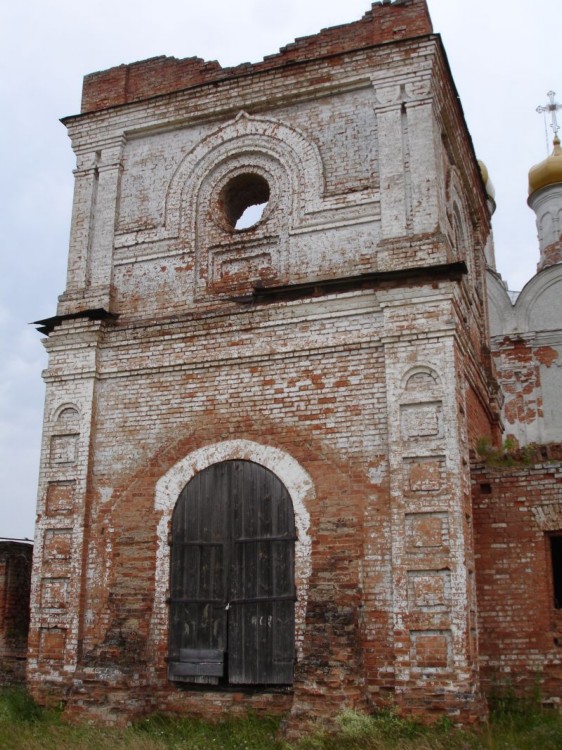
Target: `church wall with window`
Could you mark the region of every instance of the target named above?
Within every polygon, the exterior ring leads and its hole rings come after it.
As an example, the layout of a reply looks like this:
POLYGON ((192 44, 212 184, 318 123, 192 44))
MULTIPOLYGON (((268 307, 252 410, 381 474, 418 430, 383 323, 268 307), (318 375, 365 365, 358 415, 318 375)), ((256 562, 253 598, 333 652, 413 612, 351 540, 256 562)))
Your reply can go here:
POLYGON ((562 581, 562 444, 552 444, 546 449, 532 447, 507 467, 491 467, 481 463, 473 470, 473 485, 478 604, 480 626, 481 672, 486 688, 497 694, 514 690, 529 696, 538 692, 543 703, 556 707, 560 704, 562 629, 562 610, 560 596, 562 581))
MULTIPOLYGON (((562 385, 562 270, 557 217, 562 213, 562 159, 556 114, 560 107, 551 90, 548 105, 537 110, 550 112, 554 134, 553 150, 543 162, 530 168, 528 205, 536 215, 538 244, 528 250, 538 258, 537 271, 520 292, 510 292, 489 255, 488 290, 492 359, 503 398, 502 413, 504 440, 501 449, 493 449, 483 429, 476 444, 478 455, 473 477, 475 535, 477 562, 477 585, 481 631, 481 671, 485 684, 498 693, 503 690, 538 695, 548 705, 559 706, 562 698, 560 588, 562 581, 561 535, 562 481, 562 411, 560 397, 562 385)), ((489 193, 492 212, 495 206, 492 188, 489 193)))

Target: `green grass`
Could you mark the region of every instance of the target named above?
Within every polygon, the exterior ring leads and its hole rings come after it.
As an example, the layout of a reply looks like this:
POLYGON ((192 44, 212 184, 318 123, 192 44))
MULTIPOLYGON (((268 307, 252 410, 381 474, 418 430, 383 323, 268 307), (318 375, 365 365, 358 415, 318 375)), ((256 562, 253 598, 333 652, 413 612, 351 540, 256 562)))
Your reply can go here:
POLYGON ((215 725, 187 718, 173 719, 154 715, 126 729, 67 725, 61 719, 59 711, 39 709, 22 689, 0 690, 0 749, 5 750, 161 750, 167 749, 188 750, 560 750, 562 746, 562 716, 556 712, 543 711, 536 702, 524 702, 508 696, 496 701, 489 724, 471 732, 455 729, 447 719, 430 728, 410 719, 402 719, 390 711, 368 716, 352 712, 342 712, 331 731, 318 731, 303 738, 298 743, 288 744, 279 735, 279 720, 271 718, 228 719, 215 725))

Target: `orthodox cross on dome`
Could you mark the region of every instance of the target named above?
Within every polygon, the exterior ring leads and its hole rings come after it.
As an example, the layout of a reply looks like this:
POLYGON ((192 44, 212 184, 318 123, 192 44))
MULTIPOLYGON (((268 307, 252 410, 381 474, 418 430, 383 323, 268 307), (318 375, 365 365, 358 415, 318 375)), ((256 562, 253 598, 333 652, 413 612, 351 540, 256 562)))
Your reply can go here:
POLYGON ((562 105, 555 102, 555 98, 556 94, 554 91, 549 91, 547 95, 551 101, 545 106, 539 106, 536 111, 539 113, 551 112, 552 121, 551 128, 553 129, 556 139, 558 136, 558 131, 560 130, 560 126, 557 120, 557 110, 562 109, 562 105))

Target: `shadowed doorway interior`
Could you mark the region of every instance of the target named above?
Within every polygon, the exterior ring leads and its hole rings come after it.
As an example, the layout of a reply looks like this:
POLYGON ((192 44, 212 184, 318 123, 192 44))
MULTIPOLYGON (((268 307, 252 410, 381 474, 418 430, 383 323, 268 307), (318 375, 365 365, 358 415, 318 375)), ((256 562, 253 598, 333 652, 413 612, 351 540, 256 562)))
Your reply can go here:
POLYGON ((172 681, 223 685, 288 685, 293 683, 295 586, 294 573, 295 521, 291 499, 285 486, 271 471, 251 461, 231 460, 211 465, 193 477, 180 494, 172 516, 170 591, 170 629, 168 675, 172 681))

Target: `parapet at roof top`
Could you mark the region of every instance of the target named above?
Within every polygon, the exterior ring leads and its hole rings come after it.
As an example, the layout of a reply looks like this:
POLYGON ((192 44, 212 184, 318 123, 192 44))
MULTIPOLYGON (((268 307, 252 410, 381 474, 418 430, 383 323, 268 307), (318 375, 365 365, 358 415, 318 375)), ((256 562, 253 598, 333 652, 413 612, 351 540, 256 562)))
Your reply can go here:
POLYGON ((282 48, 278 53, 265 57, 263 61, 254 64, 246 63, 230 68, 224 68, 216 61, 208 62, 196 57, 181 59, 163 56, 116 67, 87 75, 84 79, 81 110, 83 114, 143 100, 224 79, 235 78, 296 64, 317 58, 340 54, 349 51, 431 34, 433 30, 426 0, 385 0, 373 4, 370 10, 358 21, 322 30, 317 34, 300 38, 282 48))

